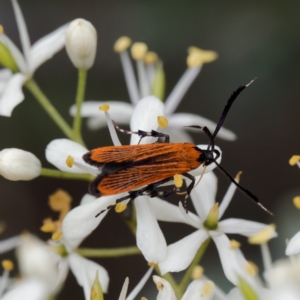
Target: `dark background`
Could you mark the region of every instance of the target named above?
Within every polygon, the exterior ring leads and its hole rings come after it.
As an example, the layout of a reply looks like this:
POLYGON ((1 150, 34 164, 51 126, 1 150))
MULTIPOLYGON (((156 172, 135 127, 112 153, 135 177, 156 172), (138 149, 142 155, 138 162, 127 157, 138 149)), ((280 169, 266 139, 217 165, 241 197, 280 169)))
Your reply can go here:
MULTIPOLYGON (((222 166, 232 174, 243 171, 241 183, 259 196, 262 202, 275 214, 274 219, 254 205, 241 192, 237 193, 224 217, 236 217, 276 224, 280 236, 270 244, 274 260, 284 256, 285 241, 300 229, 300 212, 293 208, 292 198, 300 193, 298 168, 289 166, 288 161, 292 154, 299 154, 300 66, 299 60, 300 48, 300 1, 294 1, 123 1, 49 1, 21 0, 20 4, 26 21, 32 42, 73 19, 80 17, 87 19, 96 27, 98 34, 98 47, 95 65, 89 72, 86 96, 87 100, 123 100, 129 102, 128 95, 119 58, 112 48, 116 39, 122 35, 129 35, 133 40, 147 43, 150 49, 156 51, 164 63, 168 95, 186 68, 186 48, 192 45, 217 51, 220 57, 217 61, 204 67, 200 75, 176 111, 197 113, 212 120, 217 121, 227 99, 233 90, 260 74, 260 79, 241 95, 239 100, 233 107, 225 126, 239 135, 236 142, 217 141, 223 152, 222 166)), ((1 201, 0 206, 0 220, 6 222, 7 228, 2 235, 3 239, 18 234, 26 229, 46 240, 50 236, 39 232, 42 219, 51 214, 47 204, 48 195, 60 187, 68 191, 73 197, 75 207, 87 189, 87 183, 40 178, 30 182, 13 182, 0 178, 1 201)), ((44 156, 45 147, 52 139, 64 137, 60 131, 26 90, 26 100, 14 110, 11 118, 0 117, 1 134, 0 149, 14 147, 34 152, 46 167, 50 167, 44 156)), ((68 111, 75 98, 77 74, 64 49, 51 60, 42 65, 35 74, 35 78, 42 89, 65 118, 71 122, 68 111)), ((98 260, 107 269, 111 278, 108 299, 116 299, 126 276, 130 276, 130 290, 134 287, 147 268, 143 257, 98 260)), ((106 247, 115 247, 135 244, 134 239, 119 216, 110 213, 95 232, 84 242, 83 246, 106 247)), ((207 252, 202 262, 209 277, 227 291, 230 287, 223 274, 215 247, 210 245, 212 251, 207 252)), ((0 22, 4 27, 6 34, 20 47, 20 43, 10 0, 0 0, 0 22)), ((111 144, 107 129, 91 132, 83 125, 83 136, 89 148, 111 144)), ((192 230, 187 227, 176 224, 162 224, 168 243, 174 242, 192 230)), ((74 292, 73 299, 82 299, 83 294, 71 275, 59 299, 66 299, 74 292)), ((260 251, 258 247, 247 245, 246 239, 237 237, 243 244, 242 248, 247 258, 261 265, 260 251)), ((221 200, 229 184, 228 179, 220 175, 217 199, 221 200)), ((195 143, 207 143, 207 138, 203 135, 194 135, 195 143)), ((150 292, 145 291, 143 295, 149 298, 150 292)))

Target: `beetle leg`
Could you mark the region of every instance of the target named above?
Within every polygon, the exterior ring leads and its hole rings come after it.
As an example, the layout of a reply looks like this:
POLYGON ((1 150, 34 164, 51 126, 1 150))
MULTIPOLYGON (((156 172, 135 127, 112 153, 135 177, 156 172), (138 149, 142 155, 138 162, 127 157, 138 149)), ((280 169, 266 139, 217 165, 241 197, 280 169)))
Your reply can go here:
POLYGON ((195 184, 195 177, 191 175, 188 173, 183 173, 185 174, 180 174, 183 175, 183 176, 188 178, 192 181, 191 182, 187 188, 186 191, 186 195, 184 199, 182 200, 181 201, 186 212, 187 213, 188 213, 187 204, 187 199, 189 196, 195 184))

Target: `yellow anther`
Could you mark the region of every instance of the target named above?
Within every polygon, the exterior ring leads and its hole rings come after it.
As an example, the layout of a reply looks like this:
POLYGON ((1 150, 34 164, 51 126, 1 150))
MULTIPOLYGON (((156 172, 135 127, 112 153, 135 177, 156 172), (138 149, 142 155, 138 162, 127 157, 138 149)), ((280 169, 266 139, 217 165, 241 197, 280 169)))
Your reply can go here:
POLYGON ((55 193, 49 196, 49 200, 48 203, 50 207, 53 211, 59 211, 57 212, 65 211, 70 209, 70 204, 72 200, 71 196, 65 191, 61 189, 58 189, 55 193))
POLYGON ((163 116, 158 116, 157 118, 157 122, 160 128, 165 128, 168 126, 168 122, 169 123, 167 118, 163 116))
POLYGON ((201 296, 204 297, 211 295, 213 291, 214 285, 212 281, 208 281, 204 284, 203 288, 203 292, 201 296))
POLYGON ((131 48, 131 54, 134 60, 140 60, 144 59, 145 56, 147 52, 148 48, 146 44, 145 43, 137 42, 133 44, 131 48))
POLYGON ((63 234, 61 231, 56 231, 58 232, 53 233, 52 238, 52 240, 57 242, 58 241, 62 238, 63 234))
POLYGON ((114 47, 114 51, 118 53, 125 51, 128 47, 129 48, 132 42, 130 38, 126 36, 123 36, 121 37, 115 42, 114 47))
POLYGON ((149 51, 145 54, 144 60, 145 64, 154 64, 158 62, 158 56, 155 52, 149 51))
POLYGON ((241 244, 241 243, 233 239, 230 241, 230 249, 235 249, 240 248, 241 244))
POLYGON ((142 296, 141 300, 147 300, 147 298, 143 297, 142 296))
POLYGON ((1 35, 4 31, 4 29, 2 25, 0 25, 0 33, 1 35))
POLYGON ((127 204, 125 202, 121 202, 119 203, 115 206, 115 210, 117 213, 121 213, 122 212, 127 208, 127 204))
POLYGON ((235 179, 236 182, 239 182, 240 180, 240 176, 241 178, 242 171, 239 171, 236 176, 235 179))
POLYGON ((206 63, 208 63, 212 62, 218 58, 218 54, 216 52, 208 50, 203 50, 199 48, 195 47, 190 47, 188 48, 188 52, 187 63, 188 67, 198 67, 206 63))
POLYGON ((66 165, 70 168, 72 168, 74 164, 74 158, 73 157, 69 155, 66 160, 66 165))
POLYGON ((204 272, 204 268, 198 265, 199 266, 196 266, 194 267, 192 272, 192 276, 191 276, 193 280, 195 280, 199 279, 203 276, 204 272))
POLYGON ((177 174, 175 175, 174 176, 174 183, 177 188, 178 188, 182 187, 183 183, 183 180, 181 175, 177 174))
POLYGON ((99 105, 99 110, 106 112, 109 111, 110 107, 108 104, 104 104, 100 106, 99 105))
POLYGON ((43 232, 51 232, 55 231, 56 227, 54 223, 53 222, 51 223, 47 223, 42 226, 41 226, 40 230, 43 232))
POLYGON ((259 269, 257 265, 253 262, 252 261, 248 261, 245 267, 246 272, 251 276, 253 276, 253 277, 257 275, 259 271, 259 269))
POLYGON ((300 196, 297 196, 293 198, 293 202, 296 208, 300 210, 300 196))
POLYGON ((160 281, 156 281, 155 283, 157 288, 159 291, 163 290, 164 286, 162 282, 160 281))
POLYGON ((248 238, 248 242, 251 244, 262 244, 267 242, 272 238, 276 228, 275 225, 276 224, 271 224, 269 225, 261 231, 248 238))
POLYGON ((300 160, 300 155, 294 155, 290 158, 289 163, 292 167, 293 166, 299 162, 300 160))
POLYGON ((154 267, 154 268, 158 267, 158 264, 153 262, 148 262, 148 266, 150 267, 154 267))
POLYGON ((10 260, 3 260, 2 263, 3 270, 4 269, 8 271, 12 271, 14 268, 14 263, 10 260))

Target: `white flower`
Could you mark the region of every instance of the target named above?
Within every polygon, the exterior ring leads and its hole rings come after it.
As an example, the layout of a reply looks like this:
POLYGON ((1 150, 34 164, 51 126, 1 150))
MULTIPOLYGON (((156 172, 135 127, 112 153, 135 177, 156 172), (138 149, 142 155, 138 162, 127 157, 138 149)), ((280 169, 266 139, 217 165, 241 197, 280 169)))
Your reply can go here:
MULTIPOLYGON (((106 123, 102 115, 98 112, 98 107, 105 103, 109 104, 111 108, 110 112, 113 120, 120 124, 128 124, 135 107, 140 100, 151 95, 150 89, 152 79, 148 79, 155 73, 155 63, 145 65, 142 59, 137 59, 137 64, 140 86, 138 87, 131 62, 127 50, 131 43, 130 39, 123 37, 116 41, 115 50, 120 53, 122 65, 132 105, 119 101, 87 101, 82 104, 81 111, 81 115, 88 118, 88 125, 90 129, 95 129, 103 127, 106 123)), ((181 142, 193 141, 190 136, 182 126, 196 125, 207 126, 212 132, 217 124, 196 114, 184 113, 174 113, 180 102, 190 86, 196 78, 200 71, 204 62, 214 61, 216 53, 207 51, 211 57, 204 57, 206 52, 193 47, 192 48, 188 57, 188 67, 170 94, 165 101, 164 114, 169 120, 169 126, 165 131, 170 134, 172 141, 181 142), (190 62, 190 58, 196 58, 199 60, 190 62)), ((234 133, 222 127, 217 137, 235 141, 236 137, 234 133)), ((77 108, 73 105, 70 110, 71 115, 75 115, 77 108)), ((134 46, 136 46, 143 43, 135 43, 134 46)))
POLYGON ((4 33, 0 34, 0 45, 3 44, 9 51, 17 67, 17 70, 13 70, 5 69, 0 70, 0 115, 7 116, 9 117, 16 106, 23 101, 24 97, 22 90, 22 86, 27 80, 31 78, 37 68, 43 63, 50 58, 57 52, 63 48, 64 44, 64 35, 67 25, 60 27, 51 33, 38 40, 38 41, 31 46, 29 37, 25 22, 17 0, 13 0, 12 2, 18 27, 23 51, 23 55, 15 45, 4 33))
MULTIPOLYGON (((181 222, 188 224, 198 230, 175 243, 168 246, 168 254, 166 259, 158 264, 163 275, 167 272, 178 272, 187 268, 192 261, 199 248, 211 236, 218 250, 224 272, 226 276, 232 283, 237 284, 237 270, 247 263, 244 258, 237 258, 237 253, 230 248, 230 241, 225 233, 240 234, 249 237, 268 226, 261 223, 239 219, 229 219, 217 222, 222 216, 231 200, 236 189, 236 187, 232 182, 218 210, 215 204, 215 197, 217 186, 217 180, 214 174, 211 172, 204 175, 198 186, 192 191, 191 195, 192 201, 198 216, 190 212, 186 214, 182 207, 178 208, 171 204, 158 199, 154 198, 151 203, 158 220, 165 221, 181 222), (208 228, 207 220, 208 221, 213 209, 216 213, 216 220, 215 228, 208 228)), ((272 237, 276 236, 275 232, 272 237)))
POLYGON ((72 62, 76 68, 88 70, 87 69, 91 68, 94 63, 96 53, 97 39, 97 33, 94 27, 90 22, 83 19, 77 19, 71 22, 65 34, 66 45, 66 49, 69 56, 72 62))
POLYGON ((3 149, 0 153, 0 175, 7 179, 15 181, 20 180, 31 180, 39 176, 41 172, 41 163, 37 157, 31 153, 20 149, 12 148, 7 149, 3 149))

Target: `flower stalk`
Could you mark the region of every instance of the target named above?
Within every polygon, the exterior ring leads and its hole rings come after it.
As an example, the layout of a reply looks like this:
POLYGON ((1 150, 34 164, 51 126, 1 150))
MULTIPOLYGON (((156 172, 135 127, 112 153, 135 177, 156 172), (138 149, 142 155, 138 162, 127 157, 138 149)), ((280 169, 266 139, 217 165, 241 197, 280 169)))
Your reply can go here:
POLYGON ((41 176, 57 178, 58 179, 63 179, 80 180, 89 181, 93 180, 94 177, 92 175, 88 174, 84 174, 72 173, 64 172, 57 170, 52 169, 42 168, 41 172, 41 176))
POLYGON ((98 249, 92 248, 94 249, 88 248, 80 248, 76 249, 76 252, 82 256, 87 257, 119 257, 124 256, 137 255, 141 254, 141 251, 135 246, 131 246, 133 247, 110 248, 104 248, 98 249))

